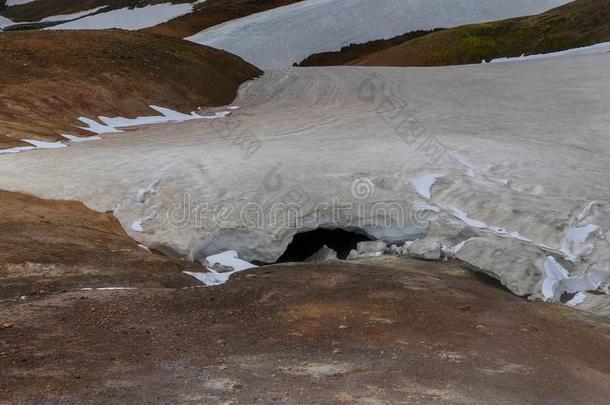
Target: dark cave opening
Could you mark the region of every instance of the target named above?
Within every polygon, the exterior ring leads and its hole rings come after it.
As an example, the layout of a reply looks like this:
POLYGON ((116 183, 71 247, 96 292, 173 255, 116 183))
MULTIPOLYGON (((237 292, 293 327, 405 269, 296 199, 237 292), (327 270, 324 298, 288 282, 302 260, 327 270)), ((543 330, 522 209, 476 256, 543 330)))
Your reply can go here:
POLYGON ((312 231, 305 232, 295 235, 293 239, 282 256, 278 259, 277 263, 296 262, 303 261, 317 252, 325 245, 331 249, 336 250, 338 258, 344 260, 352 249, 355 249, 358 242, 373 240, 361 233, 347 231, 340 229, 329 229, 319 228, 312 231))

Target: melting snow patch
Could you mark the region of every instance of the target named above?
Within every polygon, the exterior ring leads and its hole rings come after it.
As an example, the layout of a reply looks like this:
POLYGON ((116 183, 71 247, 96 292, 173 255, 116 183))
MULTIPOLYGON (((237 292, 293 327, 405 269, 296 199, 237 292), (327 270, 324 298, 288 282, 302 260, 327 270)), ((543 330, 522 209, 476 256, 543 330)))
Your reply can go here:
POLYGON ((156 210, 150 213, 144 218, 143 219, 134 221, 131 225, 131 229, 135 232, 141 233, 144 232, 143 225, 143 223, 151 220, 155 219, 157 215, 157 211, 156 210))
POLYGON ((19 147, 15 147, 6 149, 0 149, 0 154, 9 154, 22 152, 31 150, 36 149, 34 146, 23 146, 19 147))
POLYGON ((66 134, 59 134, 63 137, 69 140, 70 142, 75 143, 79 143, 92 141, 101 140, 102 138, 98 136, 80 137, 72 135, 66 134))
POLYGON ((444 174, 426 174, 413 179, 412 179, 411 183, 412 185, 419 195, 426 199, 431 199, 431 189, 437 179, 441 178, 444 174))
POLYGON ((148 196, 155 194, 157 191, 158 186, 161 181, 161 177, 159 177, 155 179, 145 188, 139 189, 136 196, 136 201, 139 203, 144 203, 148 196))
POLYGON ((0 30, 1 30, 5 27, 9 26, 14 25, 14 22, 11 20, 7 18, 0 15, 0 30))
POLYGON ((610 272, 606 271, 595 271, 576 277, 570 277, 569 272, 557 262, 553 256, 548 256, 544 263, 544 268, 546 277, 543 281, 541 292, 543 299, 547 301, 559 301, 563 292, 572 293, 577 293, 589 291, 604 290, 610 281, 610 272))
POLYGON ((521 241, 528 242, 532 243, 533 241, 523 236, 518 232, 514 231, 516 232, 511 232, 509 236, 513 238, 521 241))
POLYGON ((106 5, 99 7, 79 12, 70 14, 56 15, 44 18, 39 22, 57 22, 75 20, 82 17, 88 16, 97 12, 98 11, 107 7, 106 5))
POLYGON ((89 16, 73 21, 51 27, 45 28, 54 30, 61 29, 107 29, 114 28, 130 30, 137 30, 154 26, 189 13, 193 11, 193 5, 188 3, 178 4, 165 3, 136 8, 123 8, 89 16))
MULTIPOLYGON (((469 218, 467 214, 457 209, 451 207, 451 211, 454 216, 473 228, 484 229, 490 228, 489 227, 486 223, 476 220, 469 218)), ((507 232, 503 230, 503 234, 507 232)), ((496 227, 496 229, 502 229, 497 227, 496 227)))
POLYGON ((27 142, 33 146, 26 146, 16 147, 5 149, 0 150, 0 154, 5 154, 16 153, 38 149, 54 149, 63 148, 67 147, 61 142, 49 142, 34 140, 23 140, 23 142, 27 142))
POLYGON ((146 125, 168 123, 172 123, 203 119, 216 119, 223 118, 229 115, 231 111, 222 111, 209 116, 204 115, 200 115, 194 112, 190 114, 185 114, 169 109, 157 106, 151 105, 152 109, 162 114, 159 116, 145 116, 132 119, 117 117, 112 118, 102 116, 98 117, 101 123, 86 117, 80 117, 79 120, 89 126, 80 128, 97 134, 106 133, 116 133, 123 132, 118 128, 123 128, 146 125))
POLYGON ((34 140, 22 140, 33 145, 35 148, 40 149, 53 149, 63 148, 67 147, 61 142, 49 142, 34 140))
POLYGON ((570 229, 561 244, 561 252, 565 255, 567 259, 573 262, 576 261, 577 257, 588 252, 588 250, 592 249, 592 245, 587 245, 586 242, 589 238, 591 234, 599 230, 599 225, 590 224, 585 226, 570 229))
POLYGON ((586 47, 576 48, 552 53, 544 54, 540 54, 527 56, 523 55, 519 57, 501 58, 494 59, 489 63, 499 63, 512 62, 525 61, 538 60, 571 56, 591 55, 610 52, 610 42, 605 42, 586 47))
POLYGON ((543 298, 548 301, 558 301, 562 293, 560 286, 562 281, 568 278, 569 274, 552 256, 548 256, 544 263, 544 268, 546 277, 543 281, 541 292, 543 298))
POLYGON ((6 2, 6 6, 8 7, 25 4, 30 3, 37 0, 7 0, 6 2))
POLYGON ((216 286, 221 285, 227 282, 232 274, 249 269, 258 267, 256 265, 240 259, 239 259, 237 251, 231 250, 215 255, 207 257, 205 261, 209 273, 204 273, 184 272, 184 273, 197 279, 207 286, 216 286), (211 267, 220 266, 231 268, 232 270, 225 272, 218 272, 211 267))

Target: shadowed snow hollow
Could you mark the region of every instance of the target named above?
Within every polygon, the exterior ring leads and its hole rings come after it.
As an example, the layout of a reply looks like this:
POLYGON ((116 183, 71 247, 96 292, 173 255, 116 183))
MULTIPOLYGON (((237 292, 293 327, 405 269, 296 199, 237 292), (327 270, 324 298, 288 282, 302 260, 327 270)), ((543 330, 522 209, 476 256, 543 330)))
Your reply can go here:
MULTIPOLYGON (((341 228, 391 243, 425 237, 429 245, 493 276, 519 295, 539 294, 546 299, 556 299, 564 292, 602 288, 608 283, 610 250, 606 236, 610 227, 610 136, 610 54, 527 62, 439 68, 295 68, 273 71, 242 86, 236 104, 242 107, 226 118, 147 127, 124 134, 103 135, 102 141, 74 144, 67 148, 0 156, 0 187, 48 198, 78 200, 99 211, 113 211, 130 234, 142 243, 165 252, 198 259, 231 249, 245 260, 271 262, 280 257, 296 233, 319 228, 341 228)), ((439 257, 438 253, 418 252, 424 257, 439 257)))
POLYGON ((497 20, 521 16, 536 14, 569 2, 567 0, 364 0, 306 0, 295 4, 256 14, 210 28, 186 39, 199 43, 226 50, 263 69, 289 67, 316 53, 339 50, 343 47, 354 43, 365 43, 373 40, 386 39, 414 31, 453 27, 465 24, 497 20))

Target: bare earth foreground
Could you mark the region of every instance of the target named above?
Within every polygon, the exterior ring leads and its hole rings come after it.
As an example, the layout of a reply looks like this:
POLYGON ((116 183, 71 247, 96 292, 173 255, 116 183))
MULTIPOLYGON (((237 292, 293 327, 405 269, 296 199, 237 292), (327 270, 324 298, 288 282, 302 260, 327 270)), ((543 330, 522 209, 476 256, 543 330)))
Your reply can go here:
POLYGON ((148 288, 118 291, 66 291, 33 299, 4 301, 0 313, 6 327, 0 330, 1 345, 0 366, 0 394, 6 401, 80 403, 87 402, 274 403, 491 403, 602 403, 609 394, 610 325, 572 310, 549 304, 526 302, 450 264, 431 264, 394 258, 388 263, 275 266, 237 275, 229 284, 215 288, 148 288))

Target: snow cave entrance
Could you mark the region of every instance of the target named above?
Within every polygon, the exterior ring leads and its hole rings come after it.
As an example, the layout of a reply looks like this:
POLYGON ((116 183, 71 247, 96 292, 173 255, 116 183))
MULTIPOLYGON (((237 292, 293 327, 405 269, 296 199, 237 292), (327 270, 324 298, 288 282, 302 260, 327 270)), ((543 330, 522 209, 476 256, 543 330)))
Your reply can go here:
POLYGON ((356 249, 357 242, 368 241, 373 240, 361 232, 353 231, 348 231, 341 229, 331 229, 320 228, 310 231, 296 234, 284 253, 278 260, 277 263, 296 262, 304 261, 316 253, 324 246, 336 251, 339 259, 345 260, 352 249, 356 249))

